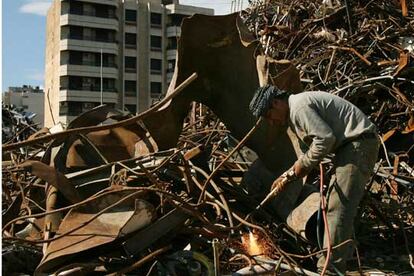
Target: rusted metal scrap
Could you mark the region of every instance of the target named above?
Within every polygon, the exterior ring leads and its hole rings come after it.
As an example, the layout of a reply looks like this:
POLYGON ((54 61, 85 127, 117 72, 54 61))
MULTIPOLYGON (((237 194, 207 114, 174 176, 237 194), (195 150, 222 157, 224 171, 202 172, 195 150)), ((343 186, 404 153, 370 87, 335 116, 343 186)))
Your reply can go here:
POLYGON ((241 16, 248 29, 259 43, 261 53, 276 60, 289 59, 300 69, 302 82, 306 84, 305 90, 316 91, 321 90, 336 94, 349 100, 361 108, 366 114, 370 115, 383 133, 395 127, 402 129, 406 126, 408 120, 413 111, 414 71, 413 31, 414 27, 413 23, 414 13, 412 7, 412 1, 393 2, 389 1, 372 1, 368 3, 356 0, 346 6, 347 1, 294 1, 257 1, 249 1, 250 5, 246 10, 241 12, 241 16), (404 19, 400 16, 403 9, 404 19))
MULTIPOLYGON (((414 269, 413 252, 414 199, 412 93, 412 51, 406 39, 412 29, 412 3, 404 1, 406 9, 391 2, 371 1, 365 6, 356 1, 351 7, 340 1, 307 2, 265 1, 251 1, 249 9, 239 14, 216 17, 196 15, 183 22, 176 69, 167 97, 153 110, 133 117, 103 105, 81 115, 64 131, 57 133, 41 132, 34 139, 3 145, 3 155, 14 156, 24 147, 27 153, 3 162, 3 261, 10 263, 26 250, 27 267, 3 265, 3 273, 52 274, 60 275, 99 274, 120 275, 129 273, 137 275, 250 275, 252 269, 277 273, 294 270, 298 273, 314 275, 316 255, 321 253, 310 230, 316 230, 313 220, 296 222, 305 233, 297 233, 284 222, 296 220, 300 210, 294 207, 309 204, 297 199, 304 195, 301 182, 290 187, 286 197, 255 210, 276 176, 296 160, 295 146, 287 134, 275 131, 264 124, 256 125, 248 110, 248 103, 256 87, 268 81, 297 93, 305 89, 323 89, 351 100, 363 109, 376 123, 383 137, 381 152, 372 180, 366 185, 367 193, 361 205, 358 231, 358 262, 351 269, 362 271, 367 267, 392 270, 398 273, 414 269), (186 81, 193 72, 197 72, 197 79, 186 81), (110 124, 105 123, 106 119, 115 120, 110 124), (360 22, 355 18, 367 18, 360 22)), ((309 177, 306 184, 319 183, 318 177, 309 177)))
POLYGON ((38 130, 38 126, 34 123, 32 119, 36 114, 25 112, 19 112, 17 109, 3 106, 2 109, 2 139, 3 143, 9 143, 26 140, 28 138, 38 130))
MULTIPOLYGON (((7 221, 3 226, 3 241, 12 244, 46 245, 43 258, 35 273, 54 273, 58 274, 89 272, 115 273, 130 270, 143 271, 149 268, 145 262, 136 263, 147 250, 156 250, 172 244, 176 252, 170 248, 156 259, 163 264, 156 269, 176 272, 194 269, 193 266, 205 274, 212 275, 214 259, 208 252, 204 253, 198 252, 202 247, 211 248, 208 242, 216 238, 221 245, 238 228, 244 231, 242 225, 252 227, 233 211, 254 204, 243 191, 235 187, 251 162, 246 152, 240 151, 228 161, 206 190, 202 202, 197 203, 197 199, 203 189, 203 182, 218 163, 225 158, 230 148, 237 143, 217 117, 205 107, 196 104, 195 112, 191 119, 186 120, 177 148, 165 152, 161 151, 129 159, 112 162, 86 169, 78 167, 77 171, 73 171, 62 175, 43 163, 43 167, 32 161, 19 165, 3 167, 3 172, 12 176, 2 180, 8 185, 7 193, 10 200, 24 198, 19 200, 21 208, 16 218, 7 221), (58 194, 54 207, 45 211, 47 203, 36 196, 37 187, 45 189, 47 182, 56 187, 58 194), (60 213, 56 227, 50 230, 42 226, 43 217, 55 213, 60 213), (191 158, 184 158, 196 145, 203 149, 191 158), (74 197, 62 187, 75 187, 78 196, 74 197), (193 246, 193 251, 183 251, 185 244, 193 246), (136 202, 147 202, 145 206, 137 208, 136 202), (230 202, 233 198, 238 198, 237 202, 230 202), (219 195, 225 190, 227 195, 219 195), (131 214, 136 214, 134 220, 131 214)), ((222 266, 221 271, 226 271, 221 248, 219 257, 216 253, 216 263, 222 266)), ((240 240, 232 238, 229 241, 242 250, 243 246, 240 240)), ((63 155, 57 154, 53 162, 58 165, 63 155)))
MULTIPOLYGON (((48 243, 43 259, 36 273, 103 273, 107 274, 129 271, 138 274, 144 274, 151 270, 161 273, 186 273, 195 269, 207 275, 214 275, 214 251, 211 243, 216 239, 221 249, 217 260, 222 273, 238 272, 246 274, 248 264, 263 263, 253 269, 259 270, 290 269, 295 267, 299 271, 308 271, 310 267, 286 253, 296 247, 302 248, 304 256, 313 254, 305 247, 312 245, 286 228, 280 233, 281 226, 267 208, 254 216, 254 221, 244 221, 244 217, 250 213, 258 203, 238 186, 242 177, 252 162, 250 150, 244 148, 227 161, 206 190, 202 201, 197 203, 204 181, 236 143, 222 122, 206 107, 196 104, 193 112, 184 123, 184 130, 180 136, 178 147, 168 151, 163 151, 66 174, 67 181, 76 187, 83 200, 73 204, 60 202, 60 212, 65 214, 57 230, 46 241, 40 233, 42 227, 33 228, 24 235, 16 235, 32 223, 39 225, 45 213, 31 201, 30 184, 26 186, 25 200, 33 212, 32 219, 22 211, 20 217, 5 226, 3 237, 5 243, 39 245, 48 243), (137 214, 133 207, 136 201, 146 203, 140 210, 150 215, 135 216, 145 224, 127 218, 133 214, 137 214), (272 264, 270 259, 288 258, 277 267, 277 260, 272 264), (267 259, 253 258, 256 254, 266 254, 267 259), (239 233, 247 234, 248 238, 240 239, 239 233), (188 155, 196 147, 198 154, 188 155), (134 228, 124 226, 126 222, 134 228), (139 230, 139 225, 147 226, 139 230), (186 247, 192 249, 182 251, 186 247), (292 240, 290 235, 297 237, 292 240)), ((376 213, 389 219, 394 218, 390 210, 385 208, 384 202, 371 194, 363 208, 363 220, 373 215, 371 208, 376 205, 376 213)), ((393 231, 396 238, 401 235, 410 219, 409 215, 412 209, 408 207, 397 212, 401 214, 402 228, 385 229, 371 226, 370 234, 393 231)), ((29 171, 23 169, 20 183, 34 182, 35 176, 31 176, 29 171)), ((412 197, 412 190, 400 190, 400 197, 412 197)), ((382 177, 377 175, 372 189, 381 185, 382 177)), ((371 244, 364 244, 364 250, 374 250, 371 244)), ((387 186, 383 186, 383 196, 387 196, 387 186)), ((375 220, 371 219, 366 222, 370 226, 375 220)), ((309 270, 308 275, 314 275, 309 270)))

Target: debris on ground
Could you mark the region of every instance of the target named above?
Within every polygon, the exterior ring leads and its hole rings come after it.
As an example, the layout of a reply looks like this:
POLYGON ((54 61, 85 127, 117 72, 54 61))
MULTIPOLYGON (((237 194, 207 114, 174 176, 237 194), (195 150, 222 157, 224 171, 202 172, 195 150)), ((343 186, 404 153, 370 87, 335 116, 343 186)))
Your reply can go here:
MULTIPOLYGON (((306 220, 299 225, 287 223, 283 213, 291 214, 307 195, 297 193, 293 207, 281 199, 279 205, 267 204, 257 209, 273 178, 296 158, 289 140, 281 134, 269 133, 267 128, 247 115, 247 103, 260 81, 254 57, 262 56, 269 67, 264 76, 274 84, 282 83, 280 68, 287 69, 290 83, 281 84, 301 90, 323 90, 346 98, 361 108, 376 124, 382 137, 380 155, 360 207, 355 233, 355 252, 349 266, 355 275, 364 272, 379 275, 409 275, 414 269, 414 164, 413 156, 414 124, 413 105, 414 83, 413 45, 414 3, 410 1, 294 1, 250 1, 250 7, 241 13, 221 17, 195 16, 184 21, 178 52, 177 66, 169 92, 163 100, 139 115, 133 116, 105 106, 99 106, 77 117, 65 130, 29 132, 10 119, 11 136, 3 140, 2 186, 3 274, 9 275, 13 273, 71 275, 89 274, 116 275, 249 275, 266 274, 285 275, 289 272, 306 275, 315 275, 316 258, 321 252, 315 235, 317 223, 309 207, 306 220), (242 67, 219 61, 225 54, 229 62, 233 57, 250 57, 242 67), (267 143, 268 135, 277 135, 277 143, 271 147, 267 143), (200 32, 199 25, 209 28, 209 32, 200 32), (198 41, 192 34, 203 36, 198 41)), ((318 176, 312 176, 305 185, 310 187, 319 182, 318 176)))
POLYGON ((12 143, 25 140, 29 138, 33 134, 39 130, 37 124, 33 122, 33 118, 37 115, 34 113, 22 111, 16 108, 3 106, 2 109, 2 138, 3 144, 12 143))

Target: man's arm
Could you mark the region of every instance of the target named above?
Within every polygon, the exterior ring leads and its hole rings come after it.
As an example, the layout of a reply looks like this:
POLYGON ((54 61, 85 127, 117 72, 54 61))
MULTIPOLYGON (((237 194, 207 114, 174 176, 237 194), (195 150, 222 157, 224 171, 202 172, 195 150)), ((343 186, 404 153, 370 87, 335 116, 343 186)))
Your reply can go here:
POLYGON ((336 138, 332 130, 313 108, 309 106, 305 106, 296 112, 293 123, 305 133, 305 137, 299 137, 302 138, 309 138, 313 140, 309 148, 302 157, 301 156, 295 165, 295 172, 299 166, 301 173, 296 176, 302 177, 306 174, 324 158, 327 154, 331 152, 336 140, 336 138))

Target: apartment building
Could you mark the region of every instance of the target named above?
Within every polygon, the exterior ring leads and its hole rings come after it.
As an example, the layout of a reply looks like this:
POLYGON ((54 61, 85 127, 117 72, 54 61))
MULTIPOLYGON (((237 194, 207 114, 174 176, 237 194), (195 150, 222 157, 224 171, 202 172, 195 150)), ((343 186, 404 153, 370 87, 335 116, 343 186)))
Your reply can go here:
POLYGON ((178 0, 163 1, 159 0, 54 0, 48 12, 47 19, 45 74, 45 107, 45 126, 51 126, 58 122, 68 124, 79 114, 103 103, 122 109, 127 109, 134 113, 144 111, 167 90, 175 66, 177 39, 180 35, 180 27, 182 19, 195 13, 213 15, 215 10, 179 4, 178 0))

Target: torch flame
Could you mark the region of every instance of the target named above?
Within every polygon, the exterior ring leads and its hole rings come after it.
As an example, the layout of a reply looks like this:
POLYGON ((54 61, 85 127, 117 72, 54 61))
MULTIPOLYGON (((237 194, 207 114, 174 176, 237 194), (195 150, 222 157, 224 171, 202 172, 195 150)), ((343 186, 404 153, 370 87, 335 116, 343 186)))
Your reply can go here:
POLYGON ((246 249, 250 255, 255 256, 259 255, 263 255, 263 249, 261 245, 259 244, 257 234, 256 236, 253 232, 249 232, 249 233, 248 237, 244 237, 242 238, 243 244, 244 244, 246 249))

